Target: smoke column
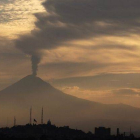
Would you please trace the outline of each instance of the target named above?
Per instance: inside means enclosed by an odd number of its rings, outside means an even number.
[[[35,55],[33,55],[31,56],[32,66],[32,75],[35,76],[37,75],[38,65],[40,61],[40,57]]]
[[[21,35],[15,42],[16,47],[26,54],[31,56],[32,66],[33,75],[36,76],[37,74],[38,65],[43,55],[42,51],[47,50],[51,50],[55,49],[59,47],[70,47],[72,41],[81,40],[88,40],[97,37],[101,36],[118,35],[120,31],[120,33],[126,35],[133,33],[137,33],[137,28],[139,28],[139,23],[137,19],[139,19],[140,11],[139,4],[140,6],[140,0],[136,0],[133,3],[132,0],[122,0],[126,4],[122,6],[119,1],[114,1],[106,0],[104,3],[104,0],[89,0],[80,0],[80,4],[78,0],[44,0],[43,5],[47,12],[41,13],[43,12],[34,14],[36,18],[35,24],[35,28],[28,34]],[[99,11],[99,7],[104,7]],[[120,11],[123,12],[120,17]],[[116,26],[116,21],[119,23]],[[104,26],[100,25],[101,22]],[[131,32],[132,27],[134,30]],[[110,11],[110,6],[112,7]],[[121,32],[123,28],[123,33]],[[78,47],[77,45],[74,47]],[[135,6],[135,13],[134,11]],[[93,49],[94,51],[94,44]],[[76,9],[75,7],[76,4]],[[96,46],[95,49],[96,51]]]

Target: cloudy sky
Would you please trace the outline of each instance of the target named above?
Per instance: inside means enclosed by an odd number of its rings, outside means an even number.
[[[60,0],[0,0],[0,90],[6,87],[27,75],[32,74],[31,63],[31,56],[32,60],[33,70],[38,64],[38,76],[52,84],[66,93],[85,99],[106,103],[123,103],[138,107],[140,107],[139,98],[140,100],[140,83],[139,85],[140,77],[140,0]]]

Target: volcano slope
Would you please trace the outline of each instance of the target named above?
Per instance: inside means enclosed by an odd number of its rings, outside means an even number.
[[[55,88],[38,77],[33,76],[29,75],[16,83],[8,87],[0,92],[0,108],[1,120],[0,125],[4,126],[8,116],[10,124],[8,125],[12,125],[13,121],[13,117],[16,116],[18,124],[24,124],[29,122],[29,110],[32,105],[33,110],[32,115],[40,124],[41,116],[41,108],[44,107],[44,124],[50,118],[55,124],[60,125],[68,125],[73,128],[78,128],[86,131],[88,130],[92,131],[95,126],[103,126],[115,128],[119,127],[123,130],[129,130],[130,126],[133,126],[135,130],[140,130],[140,109],[126,105],[122,104],[116,104],[112,105],[108,104],[108,105],[90,101],[82,99],[66,94]]]

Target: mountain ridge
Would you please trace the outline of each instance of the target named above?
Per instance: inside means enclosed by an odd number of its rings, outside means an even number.
[[[117,126],[119,121],[124,122],[122,121],[131,122],[138,122],[134,124],[138,127],[136,127],[137,129],[140,125],[137,124],[139,124],[140,116],[140,109],[128,105],[116,104],[108,105],[110,104],[103,104],[95,102],[82,99],[66,94],[50,85],[49,83],[43,81],[41,78],[30,75],[28,75],[14,84],[8,87],[1,91],[0,92],[0,107],[1,105],[0,111],[1,117],[4,121],[6,115],[10,112],[12,116],[19,116],[20,120],[23,120],[20,122],[27,122],[27,118],[29,117],[28,112],[27,114],[28,110],[31,106],[35,107],[34,112],[38,112],[42,106],[44,107],[44,111],[47,115],[43,117],[45,118],[49,118],[55,122],[55,123],[59,123],[61,125],[68,125],[76,127],[76,125],[79,125],[83,130],[87,130],[92,128],[94,124],[98,125],[105,124],[111,127]],[[40,118],[40,114],[36,114],[36,118]],[[122,126],[123,130],[124,129],[129,126]],[[87,121],[88,126],[89,127],[85,126],[85,125]],[[95,120],[99,120],[96,123]],[[110,122],[114,122],[115,123],[110,123]]]
[[[28,88],[29,86],[29,90],[31,88],[35,88],[35,89],[41,86],[41,88],[45,87],[46,88],[49,90],[51,89],[54,90],[59,91],[60,94],[60,92],[63,93],[65,95],[80,99],[81,100],[83,100],[91,102],[93,101],[91,101],[83,99],[70,95],[66,94],[62,92],[58,89],[55,88],[48,83],[44,81],[40,78],[32,75],[29,75],[16,82],[8,87],[7,87],[4,89],[0,91],[0,95],[3,94],[12,92],[13,89],[15,93],[16,91],[17,93],[18,89]],[[94,102],[94,103],[98,103],[96,102]]]

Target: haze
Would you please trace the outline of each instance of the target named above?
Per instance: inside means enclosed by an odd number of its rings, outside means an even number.
[[[140,78],[140,21],[140,0],[105,0],[54,0],[50,0],[46,1],[42,4],[43,1],[35,0],[0,0],[0,90],[1,90],[14,83],[25,76],[33,72],[35,76],[38,68],[38,77],[40,77],[44,80],[50,82],[52,85],[66,93],[81,98],[108,104],[113,104],[124,103],[136,107],[140,107],[140,86],[139,82]],[[31,59],[32,61],[32,69],[31,68]]]

